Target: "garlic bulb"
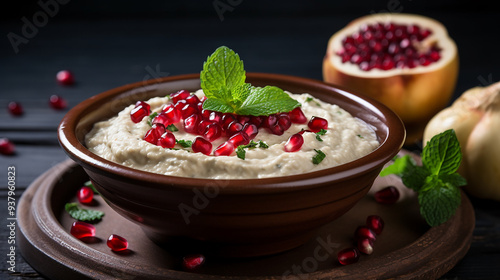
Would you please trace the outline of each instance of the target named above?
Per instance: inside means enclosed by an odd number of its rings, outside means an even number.
[[[428,123],[424,132],[424,145],[435,135],[449,129],[454,129],[461,146],[463,157],[459,172],[463,176],[467,179],[468,184],[465,188],[468,193],[477,197],[498,200],[500,201],[500,82],[487,87],[478,87],[470,89],[465,92],[449,107],[443,110],[432,118],[430,122]]]

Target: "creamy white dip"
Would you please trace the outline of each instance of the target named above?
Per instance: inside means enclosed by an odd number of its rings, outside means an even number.
[[[328,121],[328,128],[326,134],[321,136],[322,141],[317,141],[315,133],[309,132],[303,133],[304,143],[299,151],[289,153],[284,151],[284,145],[290,136],[304,129],[308,129],[307,124],[294,124],[281,136],[270,134],[265,128],[260,128],[259,132],[254,141],[262,140],[270,147],[266,149],[261,148],[247,149],[245,160],[238,158],[235,153],[229,156],[208,156],[201,153],[193,153],[190,148],[183,148],[176,144],[176,149],[166,149],[149,143],[143,140],[145,133],[151,128],[146,117],[139,123],[131,122],[130,113],[135,105],[130,105],[113,118],[95,124],[93,128],[86,136],[85,140],[87,148],[94,153],[108,160],[133,168],[150,172],[174,176],[217,179],[237,179],[275,177],[305,173],[335,166],[352,161],[368,154],[380,145],[372,128],[361,120],[354,117],[337,105],[323,102],[306,93],[302,94],[293,94],[289,93],[291,97],[302,103],[302,109],[308,120],[313,116],[324,118]],[[152,112],[160,112],[162,107],[169,101],[168,97],[157,97],[146,101],[151,107]],[[176,139],[193,140],[199,136],[185,132],[181,121],[175,125],[180,130],[174,133]],[[312,159],[317,153],[315,149],[323,152],[326,156],[320,164],[314,164]],[[225,136],[212,142],[214,149],[227,140]],[[201,97],[204,93],[199,89],[195,94]]]

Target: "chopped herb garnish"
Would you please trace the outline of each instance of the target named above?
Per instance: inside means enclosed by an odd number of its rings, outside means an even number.
[[[192,141],[190,140],[182,140],[184,139],[177,140],[176,138],[176,143],[183,147],[184,148],[188,148],[192,146]]]
[[[314,164],[318,165],[317,164],[321,163],[326,156],[326,154],[325,154],[320,150],[318,150],[314,149],[314,150],[316,153],[315,157],[314,155],[312,159],[313,164]]]
[[[263,148],[265,149],[269,147],[266,143],[261,140],[258,141],[260,142],[256,142],[252,140],[251,141],[249,144],[245,145],[241,145],[237,147],[236,152],[238,158],[245,160],[246,152],[244,149],[246,148],[250,149],[259,148]]]
[[[264,142],[261,140],[259,140],[259,148],[263,148],[265,149],[269,148],[268,144]]]
[[[315,104],[319,107],[321,107],[321,104],[318,102],[314,100],[315,99],[311,97],[307,97],[305,101],[308,102],[314,101]]]
[[[243,160],[245,160],[246,152],[244,149],[243,145],[241,145],[237,147],[236,153],[237,157]]]
[[[358,137],[363,139],[364,137],[361,135],[359,134],[357,135]]]
[[[73,203],[67,203],[65,206],[65,210],[69,213],[71,217],[77,220],[87,222],[96,222],[101,220],[104,215],[104,212],[96,210],[85,209],[79,208],[77,203],[75,202]]]
[[[326,134],[327,130],[323,129],[322,129],[318,132],[316,132],[316,139],[321,142],[324,140],[319,136],[322,136]]]
[[[179,131],[177,127],[173,124],[171,124],[167,126],[166,129],[172,132],[174,132]]]
[[[153,122],[152,124],[153,119],[159,114],[156,112],[154,112],[150,114],[148,118],[148,121],[147,121],[150,126],[152,126]]]

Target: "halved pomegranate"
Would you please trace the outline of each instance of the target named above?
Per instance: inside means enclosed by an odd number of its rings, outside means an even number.
[[[397,113],[406,125],[408,132],[406,144],[413,143],[417,140],[421,139],[423,130],[428,120],[448,104],[455,87],[458,71],[458,57],[457,48],[454,42],[448,35],[446,28],[437,21],[423,16],[407,14],[373,14],[355,20],[336,33],[330,38],[323,64],[323,77],[326,82],[338,85],[371,97],[380,101]]]

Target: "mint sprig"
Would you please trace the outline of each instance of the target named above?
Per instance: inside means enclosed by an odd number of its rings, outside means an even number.
[[[211,55],[207,59],[200,74],[201,86],[207,98],[203,105],[203,109],[215,111],[223,113],[231,113],[242,115],[265,116],[281,112],[288,112],[301,105],[300,103],[292,98],[281,89],[275,86],[255,87],[245,82],[246,78],[246,73],[243,66],[243,62],[238,55],[232,50],[225,46],[221,46]]]
[[[418,192],[418,200],[420,207],[420,212],[422,216],[430,226],[436,226],[445,222],[454,215],[461,202],[461,195],[459,187],[466,185],[466,180],[456,172],[461,164],[462,156],[459,143],[454,130],[448,130],[435,136],[427,143],[422,152],[422,166],[418,166],[414,160],[408,155],[397,158],[393,164],[385,168],[379,175],[384,176],[394,174],[401,177],[404,185]]]
[[[84,209],[80,208],[76,202],[74,203],[66,203],[65,206],[65,210],[69,213],[71,217],[77,220],[87,222],[96,222],[101,220],[104,215],[104,212],[96,210]]]
[[[266,143],[261,140],[258,141],[260,142],[256,142],[252,140],[251,141],[249,144],[243,145],[238,146],[236,150],[237,157],[243,160],[245,160],[246,154],[245,148],[249,149],[260,148],[266,149],[269,147]]]

